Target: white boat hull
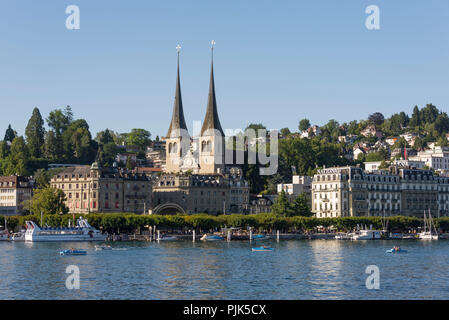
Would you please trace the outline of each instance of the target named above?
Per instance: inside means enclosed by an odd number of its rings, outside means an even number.
[[[92,227],[88,224],[87,220],[80,218],[77,220],[78,224],[76,227],[60,229],[61,228],[41,228],[36,224],[32,221],[26,221],[27,228],[25,234],[25,242],[53,242],[72,241],[70,242],[79,241],[106,241],[106,235],[101,233],[100,231]]]
[[[423,233],[420,233],[418,236],[419,239],[424,240],[438,240],[439,238],[439,236],[434,234],[431,234],[427,232]]]
[[[370,240],[381,239],[381,233],[380,231],[370,230],[362,230],[358,233],[354,234],[351,235],[351,239],[354,240]]]
[[[68,241],[74,242],[79,241],[105,241],[106,239],[106,235],[102,235],[94,236],[90,237],[89,235],[50,235],[44,236],[46,235],[31,236],[25,235],[25,241],[28,242],[46,242],[57,241],[55,242]]]

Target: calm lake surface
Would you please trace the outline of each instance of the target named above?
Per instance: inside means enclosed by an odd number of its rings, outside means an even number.
[[[449,241],[374,241],[292,240],[288,241],[263,241],[276,249],[272,252],[251,252],[251,246],[259,246],[258,242],[243,241],[194,243],[186,241],[152,243],[146,242],[112,242],[113,250],[95,251],[94,243],[46,243],[0,242],[0,299],[257,299],[449,299]],[[380,270],[380,290],[368,290],[364,284],[368,276],[365,272],[367,265],[377,265]],[[65,272],[68,265],[77,265],[80,271],[80,290],[67,290],[65,283],[68,276]],[[87,256],[60,256],[58,251],[72,247],[89,250]],[[403,254],[385,254],[386,250],[396,244],[409,251]]]

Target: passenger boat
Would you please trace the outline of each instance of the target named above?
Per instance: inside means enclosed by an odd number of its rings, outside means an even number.
[[[87,219],[79,218],[75,227],[64,228],[48,227],[40,228],[37,224],[32,221],[26,221],[25,242],[48,241],[103,241],[106,239],[106,235],[101,233],[101,232],[93,227],[88,223]]]
[[[66,249],[68,250],[64,250],[60,251],[60,255],[86,255],[87,253],[88,252],[84,250],[72,249]]]
[[[200,240],[213,241],[225,240],[224,239],[224,238],[218,235],[208,235],[206,234],[202,236]]]
[[[255,252],[273,251],[275,249],[270,247],[265,246],[261,246],[261,247],[252,248],[252,251]]]

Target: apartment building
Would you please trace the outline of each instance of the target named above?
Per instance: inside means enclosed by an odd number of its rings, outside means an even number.
[[[320,169],[313,178],[312,187],[312,210],[318,218],[354,216],[384,216],[401,215],[422,217],[424,212],[429,210],[435,216],[448,216],[449,191],[448,178],[435,176],[431,170],[423,170],[412,168],[406,168],[397,166],[387,170],[379,170],[371,172],[366,172],[362,169],[357,167],[340,167]]]
[[[27,178],[20,176],[0,176],[0,215],[17,215],[22,213],[23,207],[23,202],[27,200],[31,200],[32,194],[32,186],[30,182]]]
[[[152,205],[152,184],[149,178],[144,174],[140,174],[123,169],[115,168],[100,168],[97,163],[93,163],[92,166],[81,166],[65,168],[63,171],[53,177],[50,182],[52,187],[62,190],[65,194],[67,199],[66,203],[71,213],[126,212],[141,213],[148,212]]]

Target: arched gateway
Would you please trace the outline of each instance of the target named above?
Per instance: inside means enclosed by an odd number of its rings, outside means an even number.
[[[171,214],[173,215],[179,213],[186,213],[184,209],[179,205],[175,203],[162,203],[164,204],[160,204],[153,209],[153,213],[156,214]]]

